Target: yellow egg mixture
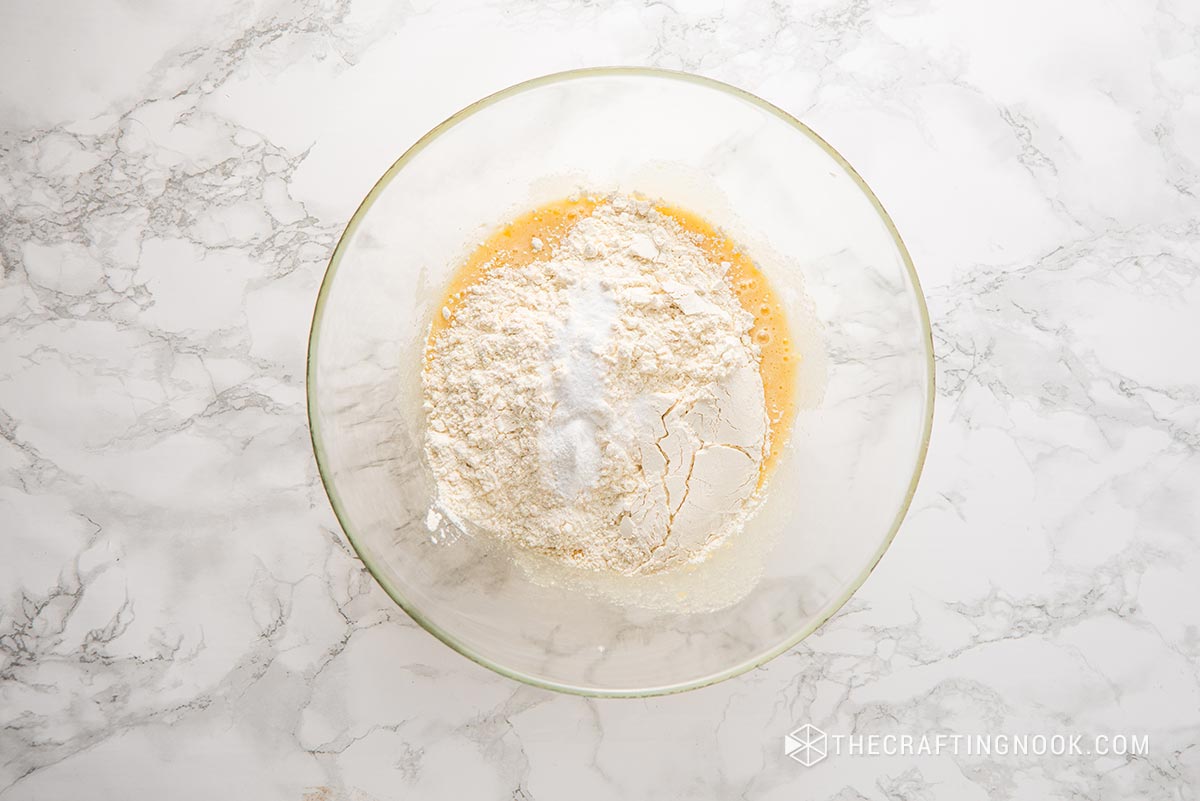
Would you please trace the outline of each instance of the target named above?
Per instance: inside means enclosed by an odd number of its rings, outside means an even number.
[[[653,208],[696,236],[697,244],[712,262],[730,262],[727,279],[741,306],[755,318],[751,335],[761,350],[760,372],[764,389],[764,398],[770,424],[770,450],[764,463],[760,484],[776,461],[788,436],[793,417],[795,372],[800,355],[794,351],[782,302],[763,274],[745,252],[719,230],[698,215],[675,206],[655,202]],[[466,290],[491,271],[525,265],[537,259],[548,259],[562,239],[578,221],[588,216],[607,200],[585,197],[552,202],[524,214],[500,228],[478,246],[452,276],[441,305],[441,313],[434,315],[429,342],[454,322],[456,310],[463,300]],[[536,237],[543,245],[536,251],[532,245]]]

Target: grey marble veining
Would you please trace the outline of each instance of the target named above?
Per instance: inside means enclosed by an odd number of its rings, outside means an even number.
[[[330,801],[406,798],[740,798],[753,799],[1195,798],[1200,780],[1200,359],[1200,9],[1193,3],[874,2],[626,4],[298,2],[11,4],[0,15],[0,800],[250,797]],[[759,670],[708,689],[652,700],[593,701],[520,687],[454,654],[397,611],[349,551],[328,508],[309,450],[303,390],[307,322],[330,249],[363,194],[400,151],[459,106],[526,77],[567,68],[615,62],[692,69],[754,91],[807,121],[858,168],[892,214],[918,265],[933,317],[939,391],[932,447],[918,494],[896,542],[852,602],[814,637]],[[808,721],[831,733],[980,732],[1148,735],[1147,756],[833,756],[808,769],[783,756],[782,735]]]

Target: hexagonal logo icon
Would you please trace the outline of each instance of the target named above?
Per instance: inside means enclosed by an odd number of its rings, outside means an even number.
[[[805,724],[784,736],[784,754],[805,767],[811,767],[823,760],[827,755],[827,736],[825,732],[811,724]]]

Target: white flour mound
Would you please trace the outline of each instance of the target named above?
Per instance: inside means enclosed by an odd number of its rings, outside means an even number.
[[[700,560],[742,526],[754,501],[769,434],[757,347],[748,335],[753,321],[724,279],[730,264],[710,262],[689,232],[642,201],[614,195],[575,225],[557,248],[537,249],[541,259],[521,268],[497,267],[467,291],[451,325],[436,337],[425,359],[423,381],[428,422],[426,448],[443,508],[503,539],[590,569],[641,575]]]

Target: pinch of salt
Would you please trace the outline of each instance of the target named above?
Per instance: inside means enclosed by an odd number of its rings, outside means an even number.
[[[540,238],[536,237],[532,237],[531,242],[531,246],[533,251],[538,252],[543,248],[544,244]]]

